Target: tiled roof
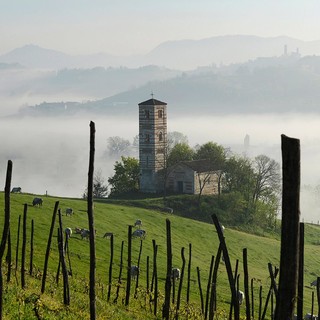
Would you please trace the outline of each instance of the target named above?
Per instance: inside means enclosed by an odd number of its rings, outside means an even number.
[[[193,171],[201,173],[201,172],[218,171],[219,169],[214,166],[210,160],[202,159],[202,160],[184,161],[183,161],[178,164],[182,164],[186,166],[187,166],[193,170]]]
[[[152,98],[153,99],[150,99],[146,101],[139,103],[139,107],[141,105],[147,106],[154,105],[167,105],[167,103],[157,100]]]

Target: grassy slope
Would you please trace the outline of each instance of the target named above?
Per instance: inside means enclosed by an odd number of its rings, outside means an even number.
[[[159,287],[160,291],[164,292],[164,283],[166,263],[166,218],[170,218],[171,224],[173,251],[173,266],[181,267],[182,261],[180,256],[181,248],[185,246],[185,256],[188,264],[189,246],[191,242],[192,248],[191,301],[197,305],[200,304],[196,267],[201,269],[202,290],[206,288],[211,256],[216,254],[218,246],[218,239],[213,225],[145,209],[112,204],[96,203],[94,212],[95,216],[96,236],[96,275],[99,295],[103,289],[107,291],[109,260],[109,240],[103,238],[104,232],[113,232],[115,236],[114,276],[114,282],[118,276],[121,241],[125,241],[124,262],[126,266],[126,249],[128,225],[134,223],[135,219],[142,219],[144,228],[147,232],[147,236],[143,243],[141,266],[140,286],[145,287],[146,260],[148,255],[152,265],[152,238],[158,245],[158,257]],[[23,204],[28,203],[27,233],[29,239],[31,219],[34,220],[35,228],[34,251],[34,264],[41,272],[43,268],[45,251],[55,202],[59,200],[59,206],[64,214],[66,207],[73,207],[75,214],[70,217],[63,216],[63,227],[88,227],[85,200],[45,197],[42,209],[31,206],[33,195],[21,194],[11,194],[11,232],[13,251],[13,261],[15,261],[15,248],[17,240],[17,226],[18,216],[23,214]],[[267,263],[271,262],[275,266],[279,266],[280,241],[273,239],[259,237],[226,228],[225,236],[233,267],[239,259],[240,286],[243,290],[242,253],[243,247],[248,249],[249,277],[255,279],[254,283],[257,291],[262,284],[265,298],[269,282]],[[80,298],[73,293],[73,287],[77,293],[86,286],[84,278],[88,279],[89,267],[89,242],[73,234],[70,240],[69,245],[73,275],[70,279],[71,291],[71,313],[79,312],[74,305],[76,301],[84,306],[88,304],[86,293]],[[320,227],[307,225],[305,231],[306,236],[305,257],[305,283],[308,284],[318,276],[318,268],[320,260],[320,248],[318,238]],[[228,310],[227,304],[230,300],[230,294],[224,265],[220,263],[218,279],[218,308]],[[50,274],[47,286],[51,292],[57,290],[51,282],[57,269],[58,261],[58,254],[56,248],[56,233],[55,231],[49,263]],[[133,240],[132,263],[136,264],[139,252],[140,240]],[[306,284],[305,291],[305,303],[306,313],[311,307],[311,289]],[[4,208],[3,193],[0,193],[0,207]],[[29,266],[29,247],[27,247],[27,269]],[[99,308],[101,302],[98,298],[97,302],[99,311],[105,310],[101,304],[101,310]],[[52,294],[51,302],[61,299]],[[31,286],[32,279],[27,278],[27,286]],[[41,284],[36,292],[40,294]],[[112,299],[114,298],[115,287],[113,288]],[[185,290],[182,298],[185,302]],[[88,312],[88,308],[80,312]],[[44,300],[51,297],[43,296]],[[0,221],[3,226],[3,216]],[[125,271],[122,276],[127,276]],[[124,318],[124,314],[118,318]]]

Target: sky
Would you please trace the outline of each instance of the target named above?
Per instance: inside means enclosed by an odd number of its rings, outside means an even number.
[[[284,35],[307,41],[320,40],[320,22],[318,15],[320,8],[320,2],[315,0],[218,0],[99,0],[0,0],[0,54],[4,54],[16,48],[29,44],[33,44],[71,54],[86,54],[102,52],[118,55],[144,54],[150,51],[162,42],[173,40],[192,39],[196,40],[215,36],[241,34],[269,37]]]

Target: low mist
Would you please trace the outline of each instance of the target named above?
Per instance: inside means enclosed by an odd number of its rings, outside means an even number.
[[[111,119],[96,115],[76,116],[68,118],[25,118],[21,119],[5,118],[0,119],[0,133],[1,137],[0,154],[0,180],[4,187],[8,159],[13,161],[12,187],[20,186],[23,192],[33,193],[43,195],[47,193],[54,196],[81,197],[87,184],[89,157],[90,121],[94,121],[96,130],[95,161],[95,171],[100,170],[106,182],[109,176],[113,175],[114,162],[119,159],[110,158],[107,154],[107,138],[113,136],[119,136],[132,142],[134,136],[138,134],[138,107],[136,119],[116,118]],[[232,152],[242,154],[246,151],[247,155],[252,158],[259,154],[264,154],[277,161],[281,164],[281,134],[300,139],[301,151],[301,214],[304,221],[317,223],[320,218],[320,205],[318,185],[320,185],[320,141],[318,132],[320,125],[320,115],[285,114],[277,115],[242,115],[207,117],[181,118],[168,118],[168,132],[179,131],[188,136],[190,147],[212,141],[230,148]],[[244,139],[247,134],[250,138],[249,148],[244,150]]]

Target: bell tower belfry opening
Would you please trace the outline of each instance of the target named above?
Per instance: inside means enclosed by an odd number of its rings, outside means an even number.
[[[154,99],[152,94],[152,98],[139,104],[139,153],[140,175],[140,192],[155,193],[163,191],[164,186],[161,171],[165,168],[166,162],[167,140],[167,103]]]

